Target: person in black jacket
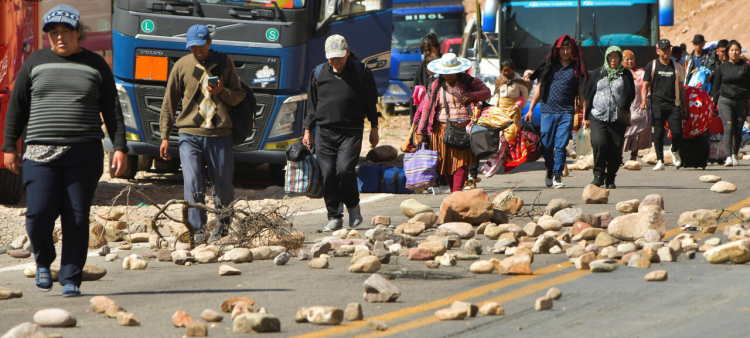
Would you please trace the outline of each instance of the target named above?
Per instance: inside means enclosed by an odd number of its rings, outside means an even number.
[[[441,57],[439,37],[436,33],[430,33],[422,38],[420,46],[420,51],[423,56],[423,60],[415,73],[413,86],[416,88],[416,86],[420,85],[428,88],[434,79],[428,72],[426,67],[429,62],[425,60],[429,54],[435,57],[430,59],[433,60]],[[411,102],[411,107],[410,120],[413,124],[415,114],[418,107]]]
[[[311,148],[316,145],[315,153],[321,169],[325,203],[328,213],[328,223],[322,231],[329,232],[343,228],[343,205],[346,205],[349,212],[349,227],[355,227],[362,223],[363,218],[360,211],[356,167],[361,151],[365,116],[370,122],[371,129],[369,140],[373,148],[379,143],[378,124],[378,114],[376,107],[378,93],[374,78],[370,70],[355,58],[349,50],[346,40],[340,35],[332,35],[325,41],[325,50],[328,63],[318,66],[312,73],[309,85],[307,109],[304,124],[305,130],[302,143]],[[311,134],[315,128],[315,141]]]
[[[732,40],[728,45],[728,61],[721,64],[715,74],[712,86],[711,95],[714,101],[719,107],[719,114],[724,124],[724,143],[727,156],[724,166],[739,166],[738,155],[742,139],[742,133],[743,121],[747,118],[750,93],[750,66],[740,58],[742,48],[739,42]]]
[[[594,71],[594,76],[585,88],[586,108],[583,122],[583,126],[589,126],[591,131],[591,140],[594,156],[594,180],[590,183],[597,186],[605,184],[607,189],[616,189],[615,178],[622,159],[622,146],[624,135],[628,125],[617,121],[617,113],[618,107],[623,107],[628,113],[632,102],[635,98],[635,86],[632,73],[622,65],[622,50],[616,46],[612,46],[607,49],[605,65]]]

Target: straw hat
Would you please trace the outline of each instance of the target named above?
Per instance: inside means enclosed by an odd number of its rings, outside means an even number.
[[[429,71],[434,73],[443,75],[463,73],[464,72],[471,68],[471,63],[468,59],[462,58],[457,57],[454,53],[447,53],[442,56],[442,58],[433,61],[429,63],[427,67]]]

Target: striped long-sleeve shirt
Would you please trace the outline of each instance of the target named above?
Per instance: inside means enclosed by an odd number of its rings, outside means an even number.
[[[16,143],[27,126],[26,144],[59,145],[71,145],[103,139],[104,135],[101,126],[100,112],[115,149],[127,152],[124,122],[112,73],[107,64],[101,56],[86,50],[64,57],[58,55],[50,49],[44,49],[33,53],[24,63],[17,76],[6,115],[5,126],[5,140],[1,150],[8,152],[16,151]]]

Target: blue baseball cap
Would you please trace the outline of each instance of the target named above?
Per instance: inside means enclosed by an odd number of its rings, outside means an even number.
[[[72,6],[65,4],[61,4],[54,7],[47,12],[44,17],[43,22],[43,32],[47,33],[51,30],[54,25],[58,23],[63,23],[69,25],[73,29],[77,29],[80,17],[80,12]]]
[[[189,28],[186,36],[187,40],[186,48],[190,48],[192,46],[202,46],[211,38],[207,26],[203,25],[194,25]]]

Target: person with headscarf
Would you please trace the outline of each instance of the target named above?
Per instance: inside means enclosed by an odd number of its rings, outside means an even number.
[[[574,39],[568,35],[563,35],[554,42],[552,49],[538,69],[525,80],[530,81],[540,79],[534,91],[529,110],[525,117],[526,120],[531,121],[534,108],[541,99],[542,106],[541,137],[546,168],[545,185],[557,189],[565,187],[561,179],[567,155],[566,148],[572,132],[573,122],[573,114],[575,114],[575,101],[578,96],[583,102],[583,88],[589,79],[583,61],[582,54]]]
[[[635,83],[631,72],[622,65],[622,50],[616,46],[610,46],[605,53],[605,64],[593,72],[594,76],[588,84],[585,91],[586,105],[583,124],[591,129],[591,140],[594,156],[594,180],[590,183],[597,186],[606,185],[606,189],[616,189],[615,178],[622,159],[622,144],[627,125],[617,121],[617,113],[618,107],[630,107],[635,98]]]
[[[633,52],[629,50],[622,51],[623,57],[623,65],[626,69],[630,70],[634,78],[636,91],[634,100],[630,107],[631,117],[631,126],[626,129],[623,147],[623,152],[630,151],[630,160],[637,160],[639,150],[644,149],[650,149],[652,145],[652,138],[650,116],[650,111],[648,106],[642,110],[640,104],[642,100],[641,93],[643,85],[643,78],[645,71],[644,69],[635,67],[635,57]]]

